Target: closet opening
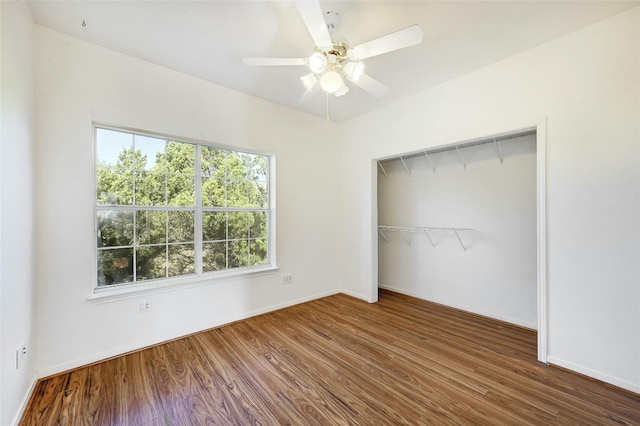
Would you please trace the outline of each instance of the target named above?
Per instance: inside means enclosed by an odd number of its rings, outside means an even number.
[[[377,223],[376,231],[377,251],[376,265],[377,287],[408,295],[535,330],[538,334],[538,359],[546,363],[546,297],[545,204],[544,125],[539,125],[510,132],[378,159],[372,165],[376,167]]]

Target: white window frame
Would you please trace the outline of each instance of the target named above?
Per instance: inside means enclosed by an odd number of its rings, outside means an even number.
[[[93,262],[91,286],[91,293],[86,299],[97,303],[138,296],[142,293],[154,293],[174,290],[177,286],[181,288],[205,285],[241,278],[271,274],[278,270],[276,259],[276,235],[275,228],[276,220],[275,197],[276,158],[274,154],[232,146],[125,127],[92,122],[93,150],[93,205]],[[132,210],[134,212],[148,210],[174,210],[175,208],[168,206],[155,207],[143,206],[102,205],[97,203],[97,129],[117,131],[196,145],[195,174],[195,225],[194,229],[195,259],[195,273],[178,276],[144,280],[98,287],[98,249],[96,238],[98,226],[97,219],[97,210],[118,209]],[[201,146],[215,148],[239,153],[266,156],[269,160],[267,183],[268,205],[265,209],[222,207],[211,208],[201,206],[201,175],[200,170]],[[267,213],[267,264],[250,266],[206,272],[202,272],[202,251],[203,247],[202,224],[203,211],[225,211],[229,212],[246,211],[263,211]],[[134,253],[136,246],[134,241]]]

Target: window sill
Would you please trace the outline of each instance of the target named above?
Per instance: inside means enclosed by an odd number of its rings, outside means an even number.
[[[239,270],[209,273],[198,275],[192,275],[174,278],[114,286],[94,289],[93,293],[86,298],[86,300],[97,304],[105,303],[147,295],[172,291],[182,289],[214,284],[216,283],[244,278],[250,278],[272,274],[279,269],[277,266],[269,265]]]

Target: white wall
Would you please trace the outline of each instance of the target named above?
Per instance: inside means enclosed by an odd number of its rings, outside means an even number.
[[[473,228],[459,233],[467,250],[460,245],[455,233],[431,232],[435,248],[424,233],[385,232],[388,242],[380,237],[378,242],[379,282],[381,287],[531,328],[537,329],[536,242],[536,135],[527,135],[499,142],[504,159],[502,164],[493,143],[459,149],[460,158],[454,149],[429,155],[435,171],[423,155],[404,159],[411,173],[407,174],[400,160],[383,162],[388,180],[380,169],[378,175],[378,221],[380,225]]]
[[[343,264],[355,266],[345,270],[345,285],[348,292],[375,301],[376,269],[376,225],[375,159],[432,146],[457,142],[534,125],[546,117],[547,168],[548,330],[548,361],[640,393],[640,246],[639,57],[639,11],[635,8],[621,14],[356,119],[345,125],[344,168],[344,209],[347,213],[343,241],[351,249]]]
[[[1,353],[0,374],[0,424],[7,425],[14,423],[36,378],[36,317],[35,304],[36,296],[35,261],[33,173],[34,123],[34,36],[33,19],[25,2],[2,1],[0,5],[1,21],[1,93],[0,230],[0,348]],[[23,341],[29,350],[19,369],[15,369],[15,351]]]
[[[41,375],[46,375],[140,347],[237,320],[250,315],[334,292],[338,289],[336,275],[338,254],[332,248],[339,235],[335,225],[340,209],[336,209],[338,178],[327,172],[327,165],[334,161],[336,124],[255,98],[87,43],[36,25],[37,65],[37,134],[38,200],[39,346],[38,361]],[[241,147],[275,154],[277,163],[277,254],[280,271],[256,277],[215,282],[151,295],[152,312],[137,314],[135,307],[140,297],[101,303],[85,301],[92,288],[95,237],[93,233],[94,213],[92,120]],[[294,284],[281,286],[281,273],[293,273]]]

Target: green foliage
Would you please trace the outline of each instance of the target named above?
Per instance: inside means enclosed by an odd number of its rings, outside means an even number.
[[[103,161],[97,165],[97,204],[105,206],[97,212],[98,232],[98,286],[133,282],[133,269],[137,280],[153,279],[195,273],[195,183],[196,145],[168,140],[160,150],[163,141],[146,139],[147,153],[157,149],[154,158],[148,158],[142,150],[123,146],[114,165]],[[268,157],[242,153],[205,146],[201,146],[200,168],[203,215],[203,272],[267,263],[267,213],[259,211],[216,211],[217,208],[268,208]],[[159,206],[173,209],[158,210]]]

